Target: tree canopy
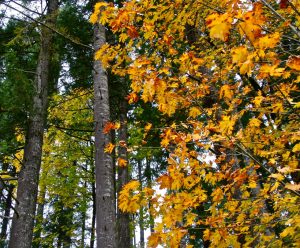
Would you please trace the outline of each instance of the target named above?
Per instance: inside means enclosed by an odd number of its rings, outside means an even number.
[[[0,1],[0,6],[19,12],[19,16],[14,16],[2,8],[0,18],[5,18],[0,29],[0,213],[1,220],[0,246],[18,248],[65,247],[125,247],[299,247],[300,231],[299,197],[300,193],[299,153],[300,149],[299,111],[300,55],[300,2],[296,0],[193,0],[62,1],[53,0],[37,3],[37,1]]]

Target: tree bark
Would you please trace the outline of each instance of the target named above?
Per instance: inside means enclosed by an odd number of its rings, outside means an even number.
[[[35,248],[39,248],[40,246],[41,241],[41,237],[43,221],[44,210],[46,193],[46,185],[43,184],[40,190],[40,193],[38,203],[36,218],[35,227],[36,232],[34,234],[33,242],[32,247]]]
[[[151,163],[146,157],[146,162],[145,175],[147,182],[147,186],[148,188],[152,188],[152,176]],[[151,203],[150,200],[148,204],[149,210],[149,217],[150,229],[151,233],[154,233],[154,219],[150,211],[151,207]]]
[[[108,92],[108,81],[106,73],[100,61],[94,61],[93,67],[94,91],[94,110],[95,132],[95,163],[96,185],[96,201],[97,205],[96,212],[96,222],[97,244],[97,248],[112,248],[117,247],[116,236],[116,209],[115,205],[114,182],[113,164],[111,156],[104,152],[104,148],[111,140],[110,134],[104,134],[103,131],[104,126],[110,119],[109,93]],[[106,41],[105,33],[105,29],[101,24],[96,24],[94,28],[94,48],[96,52]]]
[[[5,203],[4,218],[2,222],[0,237],[0,247],[4,247],[6,242],[7,236],[7,229],[9,221],[10,213],[11,206],[12,202],[12,197],[14,186],[15,185],[10,184],[8,187],[8,191],[6,201]]]
[[[53,35],[51,30],[42,27],[41,38],[41,45],[34,84],[34,88],[32,109],[29,116],[28,126],[24,151],[23,165],[21,169],[18,182],[17,195],[18,204],[16,206],[17,214],[15,214],[13,219],[9,244],[9,248],[30,248],[32,241],[34,222],[38,190],[39,175],[42,153],[43,137],[47,108],[48,86],[50,54],[50,49]],[[50,26],[54,24],[55,20],[55,15],[52,14],[58,9],[58,0],[48,0],[48,11],[49,17],[46,22]]]
[[[95,232],[96,216],[96,190],[94,181],[93,179],[92,186],[92,195],[93,203],[92,218],[91,233],[90,244],[90,248],[94,248],[95,238]]]
[[[121,248],[127,248],[131,246],[130,231],[130,218],[128,213],[125,213],[121,211],[118,211],[117,219],[118,227],[118,247]],[[123,142],[127,143],[127,103],[124,97],[120,97],[122,98],[120,104],[120,118],[121,126],[119,132],[119,137],[120,141],[125,141]],[[129,178],[128,171],[128,166],[122,167],[119,166],[118,169],[118,189],[117,187],[118,195],[124,185],[128,182]],[[119,151],[118,153],[119,157],[127,160],[127,151],[126,147],[119,147]]]
[[[144,208],[142,207],[140,207],[139,214],[139,223],[140,241],[140,247],[143,248],[145,247],[144,223]],[[138,177],[141,187],[141,191],[142,189],[142,164],[141,160],[138,160]]]

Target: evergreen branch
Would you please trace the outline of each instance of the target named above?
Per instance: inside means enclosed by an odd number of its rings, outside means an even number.
[[[83,47],[88,48],[88,49],[93,51],[94,50],[93,47],[90,46],[82,43],[65,34],[62,33],[56,29],[34,18],[33,18],[19,10],[9,5],[10,4],[2,3],[6,6],[11,9],[16,11],[29,19],[49,29],[57,34],[61,36],[67,40],[68,40],[72,43]]]

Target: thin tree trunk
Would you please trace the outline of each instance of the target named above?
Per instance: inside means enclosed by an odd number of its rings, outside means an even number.
[[[143,207],[140,207],[139,214],[139,219],[140,243],[140,247],[143,248],[145,247],[145,243],[144,230],[144,211]],[[142,164],[140,160],[138,160],[138,176],[141,187],[141,191],[142,189]]]
[[[118,227],[118,247],[121,248],[127,248],[131,246],[130,231],[130,218],[128,213],[125,213],[121,211],[118,211],[117,219]],[[122,98],[120,104],[120,118],[121,126],[119,132],[119,137],[120,141],[125,141],[123,142],[127,143],[127,103],[125,99],[126,98]],[[123,167],[118,166],[118,185],[117,189],[118,195],[124,184],[128,183],[129,177],[128,172],[128,168],[127,166]],[[119,157],[124,159],[127,160],[127,151],[126,147],[119,147],[119,151],[118,153]]]
[[[146,158],[146,165],[145,174],[147,181],[147,186],[148,188],[152,188],[152,179],[151,181],[152,174],[151,169],[151,165],[150,161]],[[150,211],[151,207],[151,203],[150,200],[148,204],[149,208],[149,214],[150,230],[152,234],[154,231],[154,219]]]
[[[82,220],[81,233],[81,243],[80,247],[84,248],[85,239],[86,223],[85,224],[86,220],[86,213],[84,209],[82,212],[82,217],[81,222]],[[86,187],[86,181],[85,183],[85,189]]]
[[[9,248],[30,248],[32,241],[34,222],[38,190],[39,175],[42,153],[43,137],[47,108],[48,85],[50,54],[50,49],[53,35],[51,30],[42,27],[41,47],[38,60],[34,89],[32,109],[31,113],[29,115],[29,120],[25,146],[23,164],[19,176],[17,194],[18,203],[16,206],[17,214],[15,214],[13,219],[9,244]],[[53,25],[55,20],[55,15],[52,14],[58,9],[58,0],[48,0],[48,14],[52,16],[47,19],[48,25]]]
[[[43,219],[44,209],[45,203],[46,189],[46,185],[43,185],[41,188],[40,193],[38,205],[37,212],[35,227],[36,231],[34,234],[33,244],[33,248],[39,248],[40,246],[41,240],[41,235]]]
[[[95,236],[95,232],[96,216],[96,191],[95,184],[93,181],[92,188],[92,196],[93,202],[92,219],[91,233],[90,244],[90,248],[94,248]]]
[[[109,97],[108,90],[108,81],[106,73],[101,64],[100,61],[94,61],[93,75],[94,81],[94,110],[95,132],[95,162],[96,184],[96,201],[97,205],[96,216],[97,229],[96,227],[97,239],[97,248],[112,248],[117,247],[116,236],[116,211],[115,202],[113,165],[111,156],[104,152],[104,147],[111,142],[110,134],[104,134],[103,131],[104,125],[109,121],[110,117]],[[105,33],[105,29],[101,24],[96,24],[94,30],[94,48],[96,52],[106,41]]]
[[[9,185],[8,187],[8,191],[6,200],[5,205],[4,217],[1,228],[0,241],[0,247],[4,247],[5,242],[7,238],[7,229],[9,221],[10,212],[12,201],[12,195],[14,187],[14,185]]]

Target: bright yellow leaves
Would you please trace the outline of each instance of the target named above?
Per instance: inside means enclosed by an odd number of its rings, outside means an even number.
[[[232,99],[234,94],[233,91],[229,85],[223,85],[220,90],[220,98],[224,98],[228,100],[231,100]]]
[[[108,3],[104,2],[100,2],[96,3],[94,7],[94,11],[92,15],[90,17],[90,22],[94,24],[98,21],[99,21],[99,17],[99,16],[101,12],[101,8],[109,6],[108,5]],[[104,15],[103,14],[100,18],[103,18]],[[104,24],[103,22],[100,23]]]
[[[254,10],[249,11],[245,14],[241,16],[242,21],[240,21],[239,26],[239,31],[242,36],[245,35],[247,39],[248,39],[252,42],[253,42],[258,38],[262,36],[262,30],[261,26],[265,23],[266,19],[262,9],[263,5],[260,3],[255,3],[253,9]]]
[[[115,147],[115,145],[111,143],[110,143],[106,145],[104,149],[104,152],[109,153],[111,154]]]
[[[128,163],[129,162],[125,159],[123,158],[118,158],[117,163],[119,167],[126,167]]]
[[[119,196],[118,201],[119,199],[118,207],[124,212],[134,213],[135,212],[142,206],[148,205],[147,204],[150,199],[151,199],[154,192],[152,189],[145,187],[144,189],[140,190],[140,184],[137,180],[132,180],[127,184],[123,186],[123,188],[120,193]]]
[[[200,109],[196,107],[191,107],[189,111],[189,116],[194,118],[198,117],[201,113]]]
[[[138,181],[131,181],[123,187],[122,191],[120,193],[119,198],[119,202],[118,207],[124,212],[136,212],[140,207],[141,197],[138,190],[139,190],[140,184]]]
[[[138,103],[139,98],[157,108],[166,118],[175,119],[174,124],[169,124],[160,131],[160,147],[169,153],[168,166],[155,182],[159,189],[167,192],[162,196],[156,193],[152,198],[135,183],[124,190],[120,203],[122,210],[130,212],[136,210],[145,203],[145,199],[150,200],[153,207],[150,211],[154,218],[161,220],[155,223],[155,232],[150,236],[148,246],[155,247],[160,244],[170,247],[179,247],[182,237],[188,246],[191,237],[185,231],[195,228],[207,228],[201,238],[209,240],[212,247],[230,247],[251,246],[254,242],[262,246],[268,246],[276,234],[266,235],[266,227],[274,231],[284,215],[299,217],[295,204],[295,199],[289,201],[293,192],[299,190],[299,185],[292,180],[299,167],[297,154],[299,151],[297,134],[298,130],[298,89],[300,61],[297,51],[298,43],[292,36],[287,24],[282,22],[262,1],[229,1],[213,0],[209,7],[202,1],[168,1],[129,1],[120,9],[109,15],[107,23],[126,46],[108,46],[99,53],[97,57],[113,68],[118,75],[127,75],[131,81],[131,92],[127,98],[130,104]],[[296,234],[289,235],[285,229],[274,245],[281,243],[288,247],[293,241],[283,238],[287,237],[291,240],[296,240]],[[272,6],[290,22],[297,20],[295,13],[290,8],[288,14],[282,12],[275,2]],[[147,123],[143,129],[145,142],[152,127]],[[273,204],[274,208],[269,214],[266,202]],[[128,13],[139,19],[136,23]],[[239,235],[243,235],[245,242],[238,239]],[[292,222],[293,228],[287,230],[293,231],[296,223]],[[109,146],[107,150],[112,151],[115,147]],[[212,7],[219,7],[218,13]],[[121,61],[126,61],[125,69]]]
[[[232,51],[232,61],[233,63],[238,65],[239,69],[239,72],[242,74],[249,74],[251,73],[254,66],[253,59],[255,55],[253,53],[249,53],[247,48],[244,46],[239,46],[241,47],[234,48]]]
[[[210,30],[210,36],[211,38],[220,39],[223,41],[228,41],[229,37],[232,20],[232,19],[231,15],[227,13],[223,14],[219,14],[215,13],[216,14],[209,15],[206,19],[206,24]]]

